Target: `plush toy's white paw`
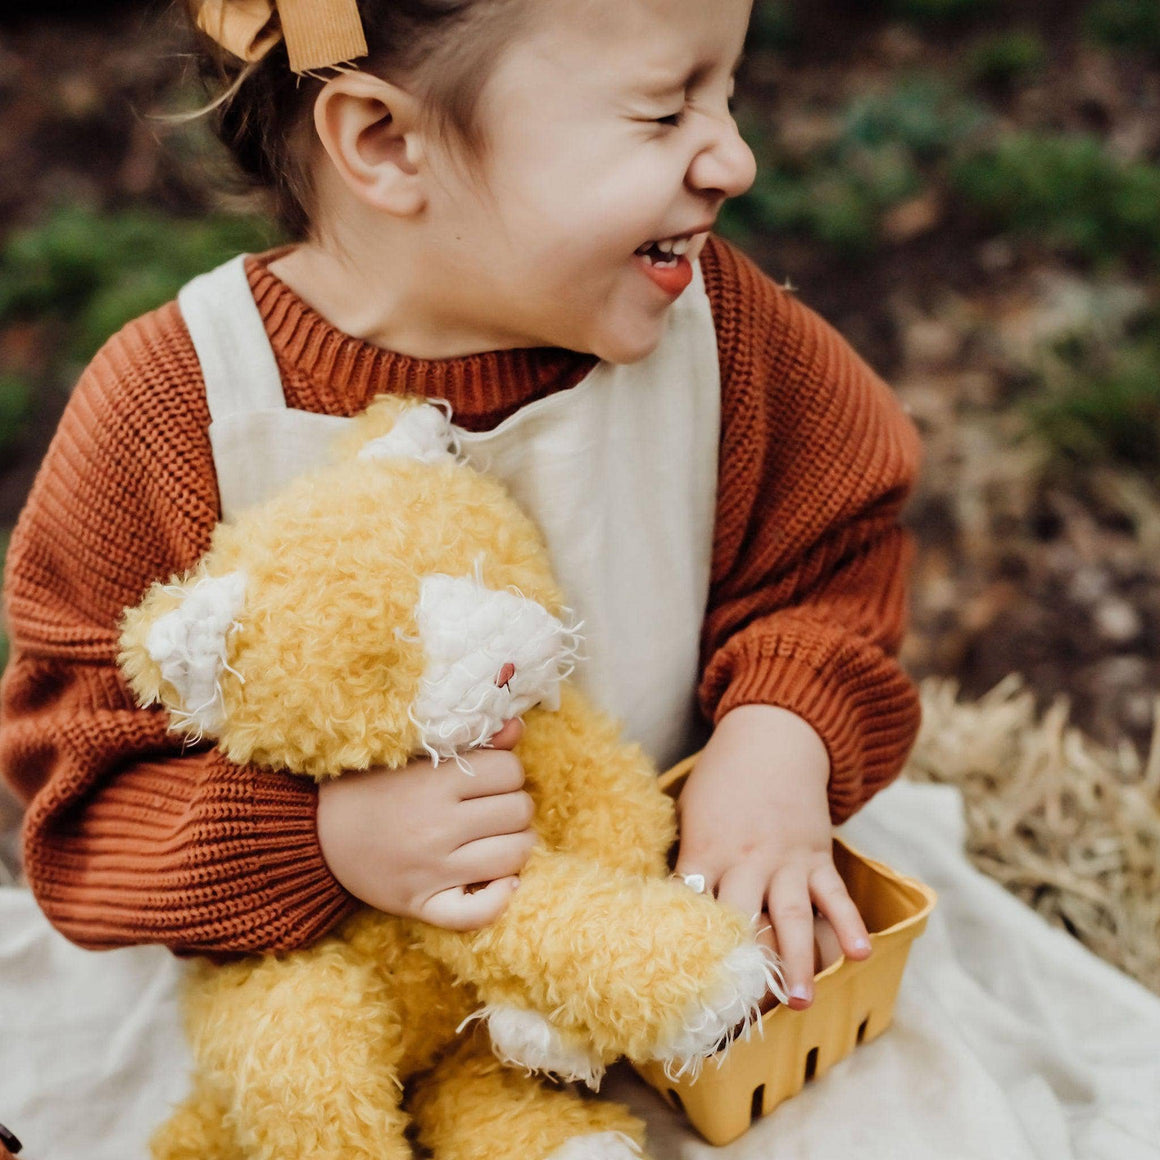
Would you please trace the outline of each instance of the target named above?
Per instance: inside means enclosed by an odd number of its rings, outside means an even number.
[[[472,1017],[486,1021],[494,1053],[503,1063],[530,1071],[551,1074],[567,1082],[579,1081],[598,1091],[605,1069],[600,1060],[582,1047],[567,1042],[556,1028],[538,1013],[506,1005],[493,1005],[485,1008]]]
[[[639,1160],[642,1154],[637,1145],[627,1136],[619,1132],[602,1132],[575,1137],[550,1154],[547,1160]]]
[[[671,1079],[698,1074],[703,1059],[726,1045],[737,1028],[745,1034],[760,1015],[760,1004],[768,989],[784,1004],[787,998],[778,962],[773,952],[756,944],[748,944],[737,948],[727,956],[715,984],[687,1010],[676,1033],[654,1047],[653,1058],[664,1063],[666,1073]]]

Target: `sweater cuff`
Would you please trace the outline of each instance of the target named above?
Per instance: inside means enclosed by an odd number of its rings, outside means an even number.
[[[746,654],[712,712],[714,726],[731,710],[744,704],[764,704],[785,708],[805,720],[821,736],[830,757],[831,770],[828,790],[831,818],[835,826],[848,818],[899,774],[917,733],[922,713],[916,690],[903,672],[891,663],[891,672],[883,672],[883,664],[866,663],[862,672],[838,671],[836,664],[817,665],[796,655],[779,655],[777,641],[761,639],[747,643]]]
[[[338,883],[323,857],[317,834],[318,789],[315,783],[286,774],[253,768],[247,771],[252,779],[251,801],[255,831],[263,837],[254,839],[248,848],[265,873],[265,888],[262,892],[263,916],[268,924],[256,938],[256,946],[263,951],[293,950],[314,943],[361,904]]]
[[[175,759],[138,761],[118,775],[85,809],[83,829],[72,834],[64,849],[40,839],[26,842],[26,868],[43,910],[70,939],[93,950],[142,943],[160,943],[180,954],[231,955],[296,950],[317,940],[359,905],[333,877],[323,858],[316,833],[317,789],[310,781],[249,766],[236,766],[214,750]]]

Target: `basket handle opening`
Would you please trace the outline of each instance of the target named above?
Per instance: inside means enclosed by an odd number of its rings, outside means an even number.
[[[754,1089],[751,1102],[751,1121],[755,1122],[764,1115],[764,1097],[765,1085],[761,1084]]]

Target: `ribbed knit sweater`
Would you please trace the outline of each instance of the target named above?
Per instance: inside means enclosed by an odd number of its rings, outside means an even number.
[[[203,381],[178,305],[172,302],[128,324],[97,353],[75,389],[10,542],[5,591],[12,655],[0,691],[0,772],[28,805],[24,834],[25,873],[46,916],[69,938],[92,949],[156,941],[184,954],[290,950],[317,939],[355,906],[325,865],[315,831],[316,787],[285,773],[232,765],[213,747],[182,748],[161,711],[137,707],[115,664],[119,616],[155,580],[188,569],[206,549],[219,514]],[[920,713],[915,690],[894,659],[905,625],[905,574],[912,546],[897,517],[917,474],[918,437],[888,389],[834,330],[725,243],[712,239],[701,258],[718,338],[722,383],[722,433],[710,597],[702,638],[699,706],[710,723],[742,703],[765,703],[790,708],[817,729],[832,759],[829,796],[833,821],[844,820],[897,775],[916,733]],[[341,333],[269,271],[275,251],[247,258],[246,271],[293,408],[346,416],[359,413],[378,393],[417,393],[450,401],[458,425],[486,431],[532,400],[575,386],[594,365],[593,357],[555,349],[510,350],[431,362],[405,357]]]

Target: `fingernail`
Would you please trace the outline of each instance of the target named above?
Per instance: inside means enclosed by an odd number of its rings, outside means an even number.
[[[789,993],[790,998],[809,1003],[813,998],[813,992],[812,987],[799,984],[791,989]]]
[[[521,881],[519,878],[515,878],[512,883],[511,889],[514,891],[520,887]]]
[[[859,938],[853,944],[854,950],[861,952],[871,950],[871,944],[867,939]]]

